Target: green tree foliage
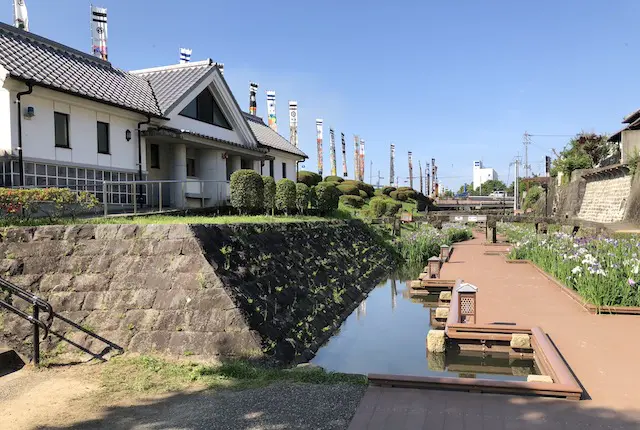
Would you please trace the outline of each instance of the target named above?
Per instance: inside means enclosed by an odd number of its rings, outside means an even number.
[[[398,187],[398,189],[397,190],[399,194],[401,193],[405,194],[407,198],[404,200],[410,199],[414,199],[418,196],[418,192],[410,187]]]
[[[336,176],[328,176],[323,180],[326,182],[335,182],[340,183],[344,182],[344,179],[342,177]]]
[[[335,184],[330,182],[320,182],[315,188],[317,198],[316,203],[316,208],[320,214],[328,214],[338,209],[340,193]]]
[[[540,198],[544,192],[542,187],[537,185],[530,188],[525,197],[523,207],[525,210],[533,207]]]
[[[394,216],[400,211],[402,207],[402,203],[389,199],[385,199],[386,201],[386,206],[385,215],[388,216]]]
[[[317,208],[317,197],[316,188],[317,187],[313,186],[309,188],[309,204],[311,208]]]
[[[610,156],[612,152],[619,154],[619,149],[608,142],[608,136],[592,133],[581,132],[571,139],[564,149],[560,152],[559,157],[552,161],[551,176],[556,176],[560,172],[569,177],[574,170],[592,168],[601,165],[606,158]]]
[[[432,205],[432,200],[428,197],[421,193],[418,193],[418,194],[415,200],[416,200],[416,209],[418,212],[422,212]]]
[[[299,214],[304,214],[309,206],[310,198],[310,187],[303,183],[296,183],[296,207]]]
[[[361,190],[358,189],[354,184],[348,183],[342,183],[336,187],[340,192],[342,195],[346,195],[359,196]]]
[[[362,208],[364,204],[365,203],[363,198],[359,196],[351,195],[342,195],[341,197],[340,195],[340,200],[344,205],[349,206],[355,208]]]
[[[363,198],[364,199],[370,198],[369,197],[368,193],[362,190],[358,190],[359,192],[359,196]]]
[[[235,172],[231,175],[230,185],[231,199],[231,205],[236,209],[242,213],[247,213],[260,211],[263,207],[264,197],[264,186],[262,178],[258,173],[253,170],[247,169],[242,169]]]
[[[479,189],[475,190],[477,193],[476,195],[488,196],[490,194],[495,191],[506,191],[507,187],[502,181],[498,180],[490,180],[485,182],[481,185]]]
[[[297,175],[297,182],[303,183],[310,187],[314,186],[322,181],[322,177],[318,174],[314,172],[306,171],[299,171]]]
[[[274,214],[275,209],[276,184],[273,177],[269,176],[262,176],[263,184],[264,208],[268,214]]]
[[[286,214],[291,214],[295,210],[296,206],[296,186],[294,182],[290,180],[285,178],[277,182],[276,191],[276,208]]]
[[[408,194],[404,191],[396,190],[397,191],[392,191],[389,196],[394,200],[401,201],[407,201],[409,197],[408,198]]]

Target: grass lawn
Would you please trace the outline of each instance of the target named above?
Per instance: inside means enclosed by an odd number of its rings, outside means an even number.
[[[41,218],[25,220],[14,220],[6,219],[0,220],[0,227],[36,226],[47,225],[95,224],[228,224],[251,223],[282,223],[305,222],[320,222],[338,219],[348,219],[352,218],[349,212],[342,210],[338,210],[334,215],[329,217],[311,216],[284,216],[280,215],[276,216],[259,215],[249,216],[232,215],[220,216],[181,216],[177,215],[125,216],[98,217],[88,218],[78,218],[74,220],[69,218],[55,219],[52,221],[47,218]]]
[[[368,384],[366,376],[362,375],[327,372],[320,368],[309,367],[288,369],[267,367],[240,360],[224,362],[218,365],[208,365],[193,363],[170,361],[149,355],[125,356],[112,358],[103,368],[101,373],[102,385],[107,393],[131,392],[142,393],[160,393],[180,390],[195,386],[203,386],[210,389],[223,388],[243,389],[264,386],[277,381],[283,381],[320,384],[346,383],[360,385]]]

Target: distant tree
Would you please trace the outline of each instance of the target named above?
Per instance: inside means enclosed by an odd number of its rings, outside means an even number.
[[[551,176],[556,176],[560,172],[569,177],[574,170],[591,168],[609,164],[613,161],[620,159],[619,148],[617,144],[608,142],[608,136],[594,133],[589,133],[581,132],[571,139],[555,160],[552,161]]]
[[[481,184],[480,188],[477,190],[479,194],[478,195],[486,196],[490,194],[495,191],[504,191],[508,188],[502,181],[498,180],[490,180]]]

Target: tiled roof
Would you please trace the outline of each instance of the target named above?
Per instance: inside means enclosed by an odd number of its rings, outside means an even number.
[[[275,149],[290,153],[301,157],[308,158],[306,154],[283,137],[265,124],[262,118],[252,115],[244,111],[243,114],[252,131],[256,137],[260,144]]]
[[[267,153],[266,149],[259,147],[251,147],[234,142],[199,133],[188,130],[174,128],[166,126],[160,127],[152,127],[142,132],[143,136],[147,137],[162,136],[168,136],[178,138],[183,138],[183,135],[193,136],[221,143],[261,153]]]
[[[194,87],[201,83],[216,68],[216,63],[209,59],[204,61],[133,71],[131,73],[149,81],[156,96],[161,111],[165,114],[181,101],[189,92]]]
[[[16,28],[4,23],[0,23],[0,63],[14,78],[24,81],[30,81],[38,85],[131,110],[160,117],[161,113],[150,85],[146,80],[114,67],[110,63],[93,56],[25,31]]]

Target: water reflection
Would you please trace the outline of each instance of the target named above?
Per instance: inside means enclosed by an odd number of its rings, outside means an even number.
[[[350,373],[378,373],[425,376],[460,376],[505,380],[526,380],[526,375],[537,372],[532,361],[510,360],[507,355],[487,355],[449,351],[447,354],[432,355],[426,351],[426,337],[431,325],[431,311],[437,307],[437,296],[419,297],[412,296],[404,280],[415,278],[409,268],[402,276],[397,275],[376,287],[346,320],[338,331],[318,352],[312,362],[329,370]]]

